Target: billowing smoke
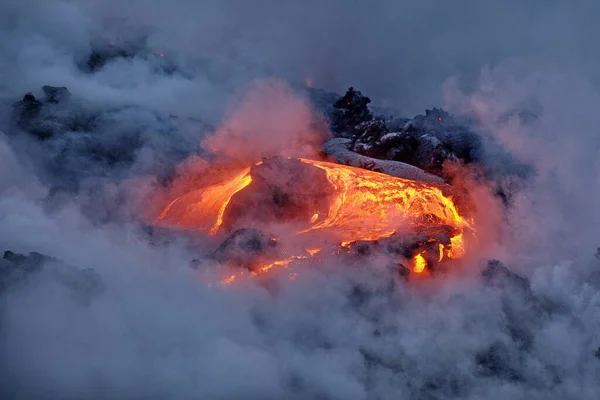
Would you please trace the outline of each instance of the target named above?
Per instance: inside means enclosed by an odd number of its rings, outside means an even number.
[[[599,170],[598,109],[595,2],[487,2],[385,2],[319,1],[292,5],[284,2],[32,1],[13,1],[0,5],[0,248],[5,252],[0,264],[0,391],[3,398],[116,398],[305,399],[596,398],[600,387],[600,262],[596,256]],[[454,183],[471,191],[481,241],[456,269],[430,279],[407,283],[375,256],[350,264],[331,262],[304,271],[293,280],[276,275],[266,284],[254,279],[229,287],[205,286],[190,262],[211,263],[205,258],[219,243],[210,238],[194,239],[183,235],[153,236],[147,227],[168,201],[195,186],[210,183],[216,168],[275,155],[314,156],[328,131],[322,114],[339,96],[302,86],[308,78],[314,87],[341,93],[352,85],[372,97],[374,109],[406,118],[437,105],[468,119],[482,140],[481,164],[461,169]]]

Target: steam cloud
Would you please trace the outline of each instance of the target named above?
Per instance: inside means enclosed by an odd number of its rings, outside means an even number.
[[[35,251],[56,258],[52,263],[81,270],[91,267],[102,279],[105,290],[89,302],[77,300],[63,275],[45,269],[0,293],[0,390],[5,398],[130,398],[299,399],[596,398],[600,388],[600,261],[594,257],[600,213],[595,202],[600,194],[598,93],[597,2],[518,1],[378,2],[376,6],[358,1],[281,2],[45,1],[7,0],[0,7],[0,107],[0,225],[0,249],[26,254]],[[209,241],[190,246],[181,238],[165,246],[149,245],[140,229],[174,193],[207,178],[211,151],[238,161],[299,147],[309,153],[325,131],[297,84],[308,78],[324,89],[340,91],[351,85],[406,115],[437,104],[476,120],[482,133],[503,144],[516,159],[536,169],[501,214],[485,187],[479,187],[478,217],[483,228],[481,247],[452,274],[422,285],[389,284],[390,274],[375,259],[362,266],[329,265],[303,273],[292,282],[282,279],[275,294],[254,282],[224,289],[203,287],[188,264],[215,246]],[[68,86],[75,120],[95,121],[64,142],[47,143],[16,135],[10,106],[27,92],[39,95],[42,85]],[[97,43],[137,43],[165,56],[114,59],[92,74],[80,68]],[[481,276],[482,266],[495,257],[531,284],[512,274],[505,279]],[[100,163],[88,154],[127,152],[130,163]],[[176,73],[165,73],[164,57],[175,65]],[[530,122],[520,117],[523,109],[537,116]],[[98,148],[90,146],[89,135],[100,137]]]

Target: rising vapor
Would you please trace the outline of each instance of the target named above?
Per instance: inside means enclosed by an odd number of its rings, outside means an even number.
[[[383,1],[372,4],[356,1],[256,2],[7,0],[0,5],[0,233],[0,393],[4,399],[137,398],[283,399],[597,399],[600,386],[600,263],[596,199],[600,195],[599,84],[597,1],[512,1]],[[422,174],[466,192],[477,238],[451,268],[423,279],[406,278],[378,251],[322,257],[321,262],[261,279],[239,279],[230,285],[207,284],[221,279],[219,262],[227,235],[203,235],[153,224],[164,209],[179,196],[216,183],[235,167],[248,167],[266,157],[323,158],[321,146],[332,138],[331,109],[351,85],[370,97],[374,120],[360,127],[379,136],[371,143],[356,137],[337,138],[345,155],[384,149],[387,142],[430,128],[450,115],[437,109],[413,118],[436,106],[453,113],[452,128],[464,123],[478,142],[470,164],[435,165]],[[299,254],[290,223],[270,225],[277,236],[292,240],[287,256]],[[284,167],[269,174],[275,188],[290,187]],[[298,184],[317,186],[317,181],[300,174]],[[369,167],[386,173],[390,164],[374,164]],[[256,239],[263,245],[273,239],[269,235]]]

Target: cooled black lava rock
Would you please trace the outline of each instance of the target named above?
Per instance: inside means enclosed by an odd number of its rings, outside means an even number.
[[[356,147],[356,143],[360,141],[362,146],[371,146],[377,142],[381,137],[388,133],[388,129],[385,123],[382,119],[371,119],[373,120],[366,121],[359,124],[355,127],[355,134],[352,139],[353,144]],[[355,151],[359,152],[359,153],[373,157],[373,156],[356,150],[355,147]]]
[[[37,97],[31,93],[26,94],[23,99],[14,103],[12,109],[12,121],[6,132],[13,139],[14,151],[29,155],[39,180],[52,189],[68,193],[80,192],[82,185],[95,179],[110,180],[119,180],[126,177],[129,170],[138,158],[140,149],[144,149],[142,164],[146,171],[135,171],[154,175],[164,180],[168,177],[169,171],[174,172],[173,166],[186,157],[195,149],[196,145],[186,138],[183,130],[203,131],[211,128],[197,119],[189,118],[180,118],[135,106],[102,107],[79,98],[75,99],[65,86],[44,86]],[[135,168],[142,167],[139,162]],[[98,189],[97,184],[91,189]]]
[[[532,290],[528,280],[509,270],[499,260],[490,260],[482,272],[483,283],[501,294],[503,312],[506,319],[506,326],[512,339],[520,349],[527,350],[533,345],[534,336],[533,332],[538,330],[550,314],[563,312],[560,305],[554,304],[548,300],[535,295]]]
[[[355,136],[352,150],[363,155],[379,159],[401,161],[418,167],[428,172],[441,175],[444,162],[456,162],[460,160],[466,163],[472,162],[479,158],[482,144],[480,137],[461,124],[457,119],[441,109],[434,108],[433,110],[426,110],[426,115],[419,115],[412,119],[399,119],[391,120],[387,124],[379,120],[364,122],[355,128]]]
[[[528,297],[534,296],[531,292],[530,285],[528,280],[510,271],[503,263],[498,260],[489,260],[486,266],[482,273],[483,280],[486,285],[499,287],[503,287],[507,286],[512,287],[518,290]]]
[[[23,100],[16,102],[13,106],[13,114],[20,126],[26,125],[29,121],[34,119],[38,117],[40,113],[42,104],[32,93],[28,93],[24,95]]]
[[[491,134],[486,134],[475,120],[465,117],[452,115],[442,109],[434,108],[412,118],[399,117],[394,113],[382,113],[375,107],[368,107],[370,99],[351,88],[346,94],[340,97],[330,109],[331,131],[336,137],[325,145],[323,151],[327,156],[332,150],[329,143],[345,139],[349,140],[348,153],[385,162],[397,162],[413,166],[432,175],[451,182],[455,177],[455,169],[444,169],[445,165],[455,163],[471,164],[475,163],[485,179],[497,185],[497,194],[508,207],[514,194],[518,192],[526,179],[535,173],[534,167],[518,162]],[[518,110],[513,113],[530,123],[535,120],[535,115],[522,110]],[[341,161],[345,164],[362,167],[358,162],[349,163]],[[346,154],[343,158],[347,160],[353,157]],[[392,116],[381,117],[384,114]]]
[[[21,100],[13,104],[13,110],[12,114],[16,127],[28,133],[35,138],[42,140],[46,140],[75,129],[80,126],[88,124],[89,120],[82,120],[79,114],[69,107],[69,102],[71,95],[66,87],[44,86],[42,89],[44,93],[44,97],[40,101],[31,93],[27,93]]]
[[[70,100],[71,94],[66,87],[57,87],[45,85],[42,89],[45,95],[45,101],[49,103],[54,103],[54,104],[62,102],[66,102]]]
[[[351,86],[346,93],[334,103],[331,117],[331,129],[338,137],[352,137],[358,134],[357,126],[362,123],[370,121],[374,118],[367,105],[372,101],[367,97],[362,95],[360,91],[357,91]]]
[[[232,233],[215,251],[210,257],[216,261],[223,263],[225,262],[240,266],[244,266],[250,268],[258,256],[274,256],[279,244],[269,236],[262,232],[256,229],[239,229]]]
[[[32,252],[27,255],[15,253],[11,251],[5,251],[2,259],[0,259],[0,294],[4,291],[20,284],[26,284],[31,277],[46,274],[44,278],[55,279],[69,289],[74,299],[82,304],[87,305],[96,297],[104,292],[105,287],[100,276],[92,269],[79,269],[62,263],[56,259],[36,252]]]
[[[3,259],[10,262],[11,264],[7,266],[7,270],[3,271],[2,276],[13,273],[17,273],[22,276],[41,271],[43,264],[49,261],[57,261],[54,259],[36,252],[31,252],[28,256],[10,251],[4,251]]]
[[[131,49],[126,50],[126,49],[111,42],[100,44],[96,44],[89,55],[86,61],[81,66],[84,71],[90,72],[94,72],[102,68],[107,63],[115,59],[122,58],[129,58],[135,56],[135,51]]]
[[[94,43],[91,51],[88,56],[79,63],[79,67],[83,72],[90,73],[98,72],[111,63],[120,60],[130,61],[137,59],[149,62],[155,73],[169,75],[177,74],[185,78],[190,78],[190,76],[182,71],[178,66],[161,51],[153,50],[148,47],[147,37],[142,37],[135,40],[118,44],[108,41],[102,41],[98,40]]]

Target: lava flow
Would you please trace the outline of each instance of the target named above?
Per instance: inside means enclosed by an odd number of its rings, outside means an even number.
[[[307,232],[321,229],[334,228],[341,240],[342,244],[363,240],[375,240],[396,233],[402,224],[414,230],[424,226],[443,224],[461,229],[469,227],[468,223],[458,212],[452,199],[444,195],[441,189],[442,185],[399,178],[372,171],[327,162],[301,159],[303,163],[310,164],[325,171],[328,180],[335,189],[335,194],[331,200],[328,214],[323,218],[314,218],[315,224],[302,232]],[[461,258],[464,252],[463,236],[457,233],[447,255],[452,258]]]
[[[447,185],[399,178],[372,171],[328,162],[305,159],[288,159],[294,165],[296,176],[286,176],[284,189],[277,187],[277,183],[269,181],[267,185],[260,186],[260,182],[253,182],[253,178],[258,180],[272,179],[280,171],[280,165],[274,165],[275,175],[260,173],[259,168],[268,168],[261,162],[242,170],[218,184],[194,190],[179,197],[169,204],[155,221],[155,225],[174,227],[196,231],[212,236],[227,230],[235,223],[227,219],[235,219],[241,210],[252,210],[256,208],[247,203],[255,191],[274,191],[263,198],[268,200],[280,196],[306,215],[295,235],[304,239],[316,233],[328,235],[344,247],[360,241],[373,241],[397,234],[421,234],[445,227],[448,240],[433,244],[437,252],[435,263],[445,258],[461,258],[464,254],[464,231],[471,230],[470,224],[459,212],[449,192],[451,188]],[[285,267],[294,260],[310,258],[319,250],[312,247],[303,255],[296,255],[280,260],[267,262],[252,269],[251,277],[276,267]],[[411,256],[412,272],[419,273],[424,271],[428,264],[425,250],[420,250]],[[316,184],[311,183],[312,188],[301,183],[300,177],[309,175],[322,176],[324,194],[314,193]],[[326,206],[319,209],[310,209],[320,202],[324,202]],[[236,279],[236,275],[232,275],[223,282],[229,283]],[[253,215],[255,221],[263,220],[262,215]],[[303,202],[288,200],[296,195]],[[282,209],[281,203],[277,203],[276,208]],[[269,201],[260,201],[255,204],[262,204]],[[231,210],[237,207],[238,214]],[[311,178],[305,181],[320,180]],[[308,201],[311,196],[317,198]],[[274,214],[269,211],[262,214]],[[427,243],[435,241],[430,238]]]
[[[231,178],[223,182],[203,188],[195,190],[177,198],[166,207],[155,222],[155,224],[172,225],[185,229],[195,230],[200,231],[212,236],[216,234],[223,223],[223,215],[233,195],[243,189],[251,183],[250,167],[244,169]],[[164,224],[167,220],[168,224]]]

